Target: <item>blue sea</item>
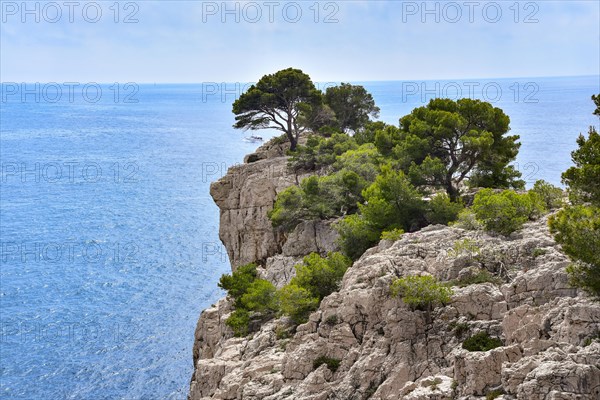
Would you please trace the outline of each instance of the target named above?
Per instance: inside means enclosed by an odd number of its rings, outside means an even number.
[[[231,103],[244,85],[228,84],[121,84],[78,87],[70,93],[63,84],[22,86],[4,82],[0,114],[1,147],[0,208],[1,399],[185,399],[192,370],[193,333],[200,312],[223,295],[216,285],[220,275],[230,270],[226,254],[218,238],[219,211],[209,195],[209,185],[259,145],[243,141],[244,133],[232,129]],[[598,76],[585,77],[395,82],[362,82],[381,109],[380,120],[396,124],[399,118],[434,97],[469,97],[485,99],[504,110],[511,118],[511,133],[520,135],[522,146],[516,164],[529,184],[540,178],[560,185],[560,173],[568,167],[577,136],[598,122],[590,96],[600,91]],[[258,133],[268,139],[275,132]]]

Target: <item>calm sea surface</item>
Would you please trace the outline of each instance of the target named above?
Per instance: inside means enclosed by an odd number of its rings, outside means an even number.
[[[35,95],[9,95],[14,88],[4,88],[1,106],[0,248],[1,364],[0,398],[11,399],[185,399],[192,369],[191,354],[195,324],[201,311],[223,295],[216,285],[220,274],[230,271],[227,257],[218,239],[218,209],[209,196],[209,184],[258,146],[242,141],[243,133],[233,130],[231,108],[233,83],[224,94],[213,85],[139,85],[137,92],[121,83],[117,97],[116,87],[103,86],[99,100],[76,89],[71,102],[66,89],[55,103],[56,90],[48,86],[36,103]],[[517,164],[529,184],[540,178],[559,185],[561,172],[569,166],[577,135],[598,122],[589,96],[600,91],[598,77],[579,77],[425,82],[363,82],[381,108],[381,119],[391,124],[434,96],[479,98],[492,101],[511,117],[512,134],[520,134],[522,145]]]

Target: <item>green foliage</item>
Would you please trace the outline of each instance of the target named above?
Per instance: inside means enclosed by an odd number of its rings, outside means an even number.
[[[422,225],[424,219],[425,203],[420,195],[402,171],[395,171],[389,165],[385,165],[373,184],[366,188],[362,194],[366,203],[359,205],[360,212],[372,227],[378,230],[379,234],[384,230],[399,228],[406,231],[413,230]]]
[[[411,184],[403,172],[394,170],[388,165],[384,165],[381,174],[376,177],[375,182],[365,189],[362,193],[365,203],[357,205],[361,213],[347,216],[336,224],[335,228],[340,235],[339,243],[343,253],[355,260],[367,249],[377,243],[384,231],[405,230],[415,229],[423,223],[425,208],[425,204],[420,195]]]
[[[500,193],[496,193],[491,189],[483,189],[476,194],[472,208],[478,220],[482,222],[484,226],[487,230],[507,235],[521,228],[524,223],[542,213],[544,209],[544,205],[540,197],[536,193],[519,194],[511,190],[505,190]]]
[[[277,305],[275,301],[275,297],[276,289],[273,284],[268,281],[261,279],[257,279],[249,286],[246,292],[242,296],[240,300],[242,307],[248,310],[263,313],[275,312],[277,309]]]
[[[305,323],[312,311],[316,310],[320,302],[323,298],[339,288],[339,284],[346,270],[351,264],[351,260],[339,253],[330,253],[324,258],[315,253],[312,253],[303,259],[303,263],[295,266],[296,272],[296,276],[277,293],[279,307],[282,314],[289,316],[296,324]]]
[[[336,171],[342,170],[344,169],[355,172],[367,182],[371,183],[375,181],[376,176],[379,174],[380,170],[379,166],[383,158],[376,148],[372,143],[368,143],[362,145],[355,149],[349,150],[338,156],[336,161],[333,166]]]
[[[313,365],[313,369],[315,370],[320,366],[323,364],[327,365],[327,366],[334,374],[340,366],[341,360],[324,356],[321,356],[314,360]]]
[[[319,177],[314,175],[306,178],[301,182],[300,187],[292,186],[279,193],[273,209],[268,214],[274,226],[290,231],[301,222],[306,220],[325,219],[356,211],[358,202],[362,200],[362,193],[368,182],[355,172],[345,168],[330,175]]]
[[[504,283],[500,277],[494,275],[485,269],[480,269],[477,273],[460,279],[455,282],[457,286],[462,287],[468,286],[473,284],[490,283],[497,285]]]
[[[250,315],[248,311],[242,308],[240,308],[232,312],[225,322],[233,331],[236,337],[242,337],[246,336],[249,332]]]
[[[521,174],[507,165],[515,159],[519,147],[518,136],[505,136],[509,129],[509,119],[501,109],[493,107],[490,103],[465,98],[455,101],[448,99],[432,99],[427,106],[414,109],[410,114],[400,119],[401,139],[405,147],[409,142],[408,150],[399,148],[396,154],[405,157],[410,156],[415,164],[412,168],[411,176],[420,176],[421,180],[430,182],[445,189],[452,200],[457,200],[459,193],[458,188],[462,181],[470,175],[481,183],[493,187],[505,187]]]
[[[263,76],[257,83],[253,85],[234,102],[232,112],[236,114],[234,128],[255,130],[268,128],[280,130],[285,133],[291,144],[292,152],[296,147],[299,134],[306,129],[308,123],[300,124],[299,115],[310,115],[313,109],[320,106],[322,99],[321,92],[316,89],[309,76],[298,69],[288,68],[275,73]]]
[[[563,199],[564,195],[563,190],[543,180],[537,180],[534,185],[530,192],[534,193],[539,196],[545,205],[546,209],[549,210],[556,209],[562,207],[563,203]]]
[[[272,210],[267,213],[272,222],[273,226],[277,226],[282,228],[287,231],[291,231],[298,223],[305,219],[311,219],[314,217],[311,213],[310,208],[310,204],[306,204],[303,191],[299,186],[290,186],[278,194],[276,201]]]
[[[277,295],[281,313],[290,317],[295,324],[300,324],[306,322],[311,312],[317,309],[319,304],[319,299],[311,295],[310,291],[294,284],[288,284],[278,291]]]
[[[473,257],[479,254],[481,249],[477,242],[468,238],[464,238],[466,239],[454,241],[452,249],[449,251],[449,255],[453,257],[458,257],[464,254],[466,254]]]
[[[480,332],[468,338],[464,341],[462,345],[463,349],[470,351],[488,351],[495,348],[503,346],[503,342],[499,339],[490,337],[487,332]]]
[[[486,400],[493,400],[497,398],[503,394],[503,392],[498,390],[494,390],[489,392],[486,394]]]
[[[461,201],[452,202],[450,198],[446,193],[434,195],[428,204],[428,210],[426,214],[427,221],[431,224],[440,224],[447,225],[451,222],[456,221],[460,212],[465,208]]]
[[[413,309],[417,309],[431,311],[437,305],[444,305],[449,302],[453,293],[451,289],[440,282],[432,276],[407,276],[407,277],[396,279],[391,286],[391,294],[394,296],[401,296],[404,303],[408,305]]]
[[[360,145],[368,143],[375,143],[375,136],[377,131],[383,130],[389,125],[381,121],[375,121],[373,122],[369,122],[361,129],[354,133],[353,137],[355,138],[356,142]]]
[[[397,229],[395,229],[387,231],[383,231],[380,238],[382,240],[387,240],[396,241],[400,239],[404,233],[404,230],[395,228]]]
[[[226,324],[231,327],[236,336],[244,336],[249,333],[250,313],[254,313],[258,317],[263,317],[269,314],[273,314],[278,308],[275,295],[277,289],[269,282],[262,279],[257,279],[256,264],[252,263],[240,267],[230,275],[225,274],[220,278],[219,287],[227,291],[229,297],[233,298],[235,310],[226,320]]]
[[[345,217],[333,226],[339,234],[338,243],[343,253],[354,260],[358,259],[367,249],[373,246],[378,242],[381,235],[381,231],[371,226],[363,216],[358,214],[353,214]]]
[[[305,145],[301,145],[296,148],[296,151],[291,153],[289,164],[294,170],[308,170],[306,171],[316,170],[332,164],[336,161],[336,157],[341,155],[349,150],[356,149],[358,146],[353,138],[345,134],[339,133],[334,133],[328,138],[315,135],[309,136]]]
[[[379,109],[376,105],[371,94],[367,92],[363,86],[346,83],[341,83],[339,86],[327,87],[324,97],[324,102],[335,113],[335,127],[339,129],[343,132],[350,130],[355,132],[361,129],[369,122],[370,118],[377,118],[379,114]]]
[[[275,329],[276,338],[279,340],[289,339],[292,335],[291,329],[288,327],[280,326],[282,325],[277,325]]]
[[[455,222],[448,224],[454,226],[467,230],[477,230],[482,228],[481,222],[477,220],[475,213],[470,209],[466,208],[460,211]]]
[[[593,112],[594,115],[600,116],[600,94],[596,95],[592,95],[591,98],[594,103],[596,107],[594,111]]]
[[[593,296],[600,300],[600,207],[588,207],[579,205],[563,209],[549,219],[549,225],[556,241],[561,244],[563,251],[575,262],[567,268],[572,285],[583,289]]]
[[[326,296],[337,290],[340,282],[345,272],[352,262],[348,257],[336,252],[331,252],[324,258],[316,253],[312,253],[303,258],[303,264],[296,265],[296,276],[289,282],[309,291],[310,295],[316,298],[320,301]]]
[[[532,255],[535,259],[536,258],[543,255],[547,253],[547,251],[543,249],[539,248],[535,248],[532,253]]]
[[[257,266],[253,263],[238,267],[231,275],[225,274],[222,275],[218,284],[220,288],[226,291],[228,295],[234,300],[236,306],[242,306],[241,300],[242,296],[247,292],[252,283],[256,280],[257,274],[256,270]]]
[[[469,331],[470,327],[468,323],[464,322],[462,323],[454,323],[448,326],[452,328],[452,329],[454,333],[455,337],[460,338],[458,337],[462,337],[465,333]]]
[[[572,203],[576,204],[579,203],[588,202],[600,207],[600,135],[594,127],[590,127],[587,140],[583,135],[578,136],[577,143],[579,147],[570,154],[575,165],[562,174],[562,180],[569,188],[569,197]]]

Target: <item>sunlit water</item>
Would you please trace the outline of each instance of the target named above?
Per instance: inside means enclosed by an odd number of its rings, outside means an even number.
[[[1,397],[7,399],[185,399],[192,369],[191,354],[195,324],[201,311],[222,295],[216,285],[219,276],[230,268],[218,236],[218,210],[209,195],[209,184],[258,145],[242,141],[243,134],[231,128],[233,94],[207,95],[207,85],[140,85],[134,103],[115,102],[114,92],[104,86],[104,96],[95,104],[77,95],[72,103],[66,97],[55,103],[10,97],[1,103],[1,291]],[[575,138],[591,124],[599,125],[589,96],[599,91],[598,77],[530,79],[479,81],[473,97],[496,100],[494,89],[501,86],[502,94],[494,104],[511,116],[512,133],[521,135],[522,145],[517,164],[529,183],[542,178],[559,185],[561,172],[569,166],[569,152],[576,147]],[[364,83],[381,108],[381,119],[391,124],[435,95],[457,96],[456,84],[467,97],[470,81],[432,83],[372,82]]]

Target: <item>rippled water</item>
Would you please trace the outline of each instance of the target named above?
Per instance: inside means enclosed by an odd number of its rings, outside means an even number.
[[[185,399],[192,367],[191,356],[194,328],[200,311],[222,295],[215,285],[221,273],[229,271],[228,259],[218,240],[218,210],[209,195],[209,184],[258,145],[241,141],[241,133],[232,129],[231,95],[202,97],[202,85],[140,85],[136,103],[115,102],[109,95],[94,104],[79,98],[54,103],[10,100],[1,104],[1,293],[1,398],[12,399]],[[499,80],[503,94],[495,104],[511,116],[512,133],[521,134],[520,168],[530,182],[540,177],[559,184],[560,174],[569,164],[569,153],[575,146],[576,136],[598,121],[592,114],[591,94],[599,91],[598,77],[576,78]],[[363,84],[373,93],[385,122],[397,123],[398,118],[423,103],[421,81],[416,96],[413,87],[397,82],[371,82]],[[514,82],[522,89],[528,81],[537,84],[536,103],[514,100]],[[446,86],[446,95],[453,96],[452,86]],[[434,82],[424,88],[436,90]]]

